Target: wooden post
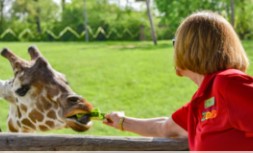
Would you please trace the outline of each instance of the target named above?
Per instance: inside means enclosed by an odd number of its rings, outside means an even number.
[[[182,151],[188,149],[188,144],[186,139],[169,139],[161,138],[127,137],[111,137],[85,136],[77,135],[79,136],[73,135],[58,135],[24,134],[18,134],[0,133],[0,150],[3,151],[156,151]]]

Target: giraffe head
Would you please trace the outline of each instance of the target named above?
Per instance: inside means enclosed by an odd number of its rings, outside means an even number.
[[[87,115],[80,118],[77,117],[78,114],[87,114],[92,110],[92,105],[85,100],[85,99],[73,92],[63,74],[60,73],[53,69],[47,61],[41,54],[36,47],[32,46],[28,48],[31,59],[30,61],[23,60],[17,56],[11,51],[5,48],[1,53],[4,57],[8,59],[13,69],[14,74],[14,78],[5,82],[4,89],[0,89],[5,91],[2,97],[3,97],[10,102],[10,109],[8,117],[8,126],[10,131],[15,132],[22,132],[45,131],[53,129],[65,128],[69,127],[76,131],[85,131],[89,129],[91,125],[91,122]]]

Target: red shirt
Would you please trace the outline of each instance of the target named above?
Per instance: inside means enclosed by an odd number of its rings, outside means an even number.
[[[238,70],[232,69],[227,70],[208,75],[206,75],[201,85],[192,98],[190,102],[172,114],[172,117],[175,122],[183,128],[188,131],[188,138],[190,150],[204,150],[208,151],[217,150],[223,151],[234,150],[253,150],[253,78]]]

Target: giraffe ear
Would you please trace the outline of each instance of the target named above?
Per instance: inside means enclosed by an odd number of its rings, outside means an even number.
[[[28,51],[30,55],[32,60],[34,60],[39,57],[41,56],[41,55],[37,47],[35,46],[30,46],[28,49]]]
[[[34,66],[38,68],[43,68],[48,66],[49,65],[47,61],[42,57],[38,57],[36,60],[36,61]]]
[[[23,64],[26,62],[20,58],[13,53],[12,51],[7,48],[5,48],[1,51],[1,55],[4,57],[9,60],[10,64],[11,64],[14,71],[19,70],[23,68]]]
[[[7,48],[3,48],[1,52],[1,54],[2,56],[7,58],[7,56],[9,53],[9,49]]]
[[[1,50],[1,55],[6,58],[10,61],[13,62],[13,61],[18,59],[18,57],[11,51],[7,48],[3,48],[2,52]]]

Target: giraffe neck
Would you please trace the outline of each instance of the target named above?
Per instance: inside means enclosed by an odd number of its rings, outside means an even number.
[[[66,123],[62,120],[60,118],[60,113],[61,113],[59,108],[53,107],[50,105],[51,108],[46,110],[46,111],[42,109],[47,106],[39,105],[34,105],[33,107],[29,106],[28,108],[27,104],[22,103],[18,103],[16,104],[11,104],[10,107],[8,119],[8,126],[10,131],[15,132],[25,132],[46,131],[66,127]]]

